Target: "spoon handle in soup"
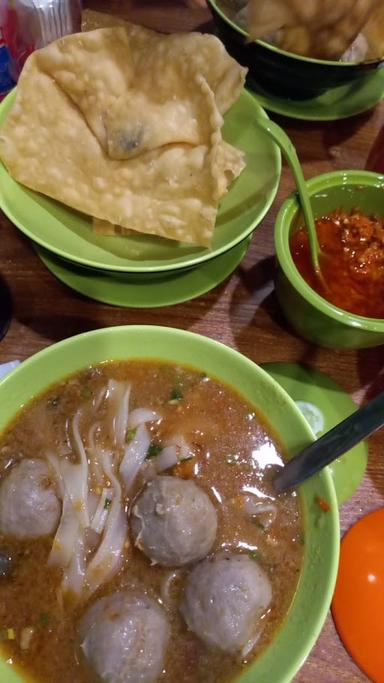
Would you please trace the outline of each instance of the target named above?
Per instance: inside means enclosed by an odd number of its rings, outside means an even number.
[[[384,392],[356,411],[351,415],[295,456],[280,469],[273,480],[273,485],[276,492],[281,493],[303,482],[340,456],[348,451],[355,445],[374,432],[384,426]]]

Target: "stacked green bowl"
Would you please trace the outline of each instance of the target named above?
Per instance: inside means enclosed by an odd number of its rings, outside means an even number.
[[[103,296],[103,290],[118,288],[118,283],[124,284],[134,290],[143,285],[159,295],[159,284],[174,290],[173,303],[190,298],[209,289],[230,274],[245,253],[252,233],[263,218],[274,200],[279,182],[281,167],[280,152],[273,142],[257,127],[256,118],[267,115],[251,94],[244,90],[238,100],[226,115],[223,130],[224,139],[245,152],[246,168],[232,185],[220,205],[212,244],[209,249],[143,234],[124,236],[103,236],[92,231],[91,218],[17,183],[8,173],[4,166],[0,165],[0,206],[11,221],[34,242],[41,257],[49,268],[65,281],[65,274],[72,272],[72,284],[76,276],[84,283],[98,283],[98,291],[93,298],[108,301],[108,295]],[[194,276],[186,276],[189,271],[203,268],[203,287],[192,287],[191,291],[176,279],[182,276],[192,281]],[[16,94],[14,90],[0,105],[0,124],[5,120]],[[162,301],[155,296],[151,305],[161,305]],[[177,288],[181,293],[177,296]]]

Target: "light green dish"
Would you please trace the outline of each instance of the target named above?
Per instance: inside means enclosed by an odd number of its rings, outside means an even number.
[[[242,260],[248,249],[250,238],[246,238],[242,243],[225,253],[192,269],[185,269],[164,275],[155,279],[139,277],[134,280],[129,278],[128,274],[118,274],[112,275],[108,273],[74,266],[54,256],[50,252],[36,246],[36,252],[44,264],[52,274],[69,287],[82,294],[92,299],[115,306],[138,308],[152,308],[172,305],[188,301],[208,292],[228,277]]]
[[[347,393],[336,383],[323,373],[298,363],[278,363],[265,363],[262,368],[281,385],[294,401],[306,418],[314,434],[318,438],[331,429],[354,412],[358,407]],[[362,442],[328,466],[335,488],[339,506],[346,502],[354,493],[362,481],[366,469],[368,457],[368,448],[366,442]]]
[[[351,117],[367,111],[376,105],[384,96],[384,69],[378,69],[370,77],[350,84],[337,86],[330,88],[323,93],[313,98],[300,100],[280,97],[273,93],[266,91],[251,78],[248,84],[260,105],[269,111],[289,117],[303,120],[324,121],[332,121]]]
[[[235,387],[264,415],[288,452],[294,454],[314,438],[304,418],[288,394],[263,370],[248,359],[218,342],[192,333],[170,328],[146,326],[128,326],[102,329],[77,336],[51,346],[22,363],[17,369],[0,381],[0,431],[4,428],[22,406],[52,383],[91,364],[107,360],[151,358],[191,365]],[[339,526],[337,500],[329,472],[324,470],[300,487],[305,531],[304,564],[297,591],[285,621],[270,645],[259,658],[235,680],[239,683],[289,683],[305,660],[319,635],[330,605],[337,573],[339,546]],[[0,663],[0,683],[22,683],[23,677],[4,661]],[[315,496],[322,496],[330,505],[330,512],[323,513],[315,502]]]
[[[280,152],[272,140],[259,129],[255,122],[258,117],[267,115],[251,94],[244,90],[238,100],[226,115],[223,130],[223,138],[245,152],[247,166],[232,186],[220,205],[212,246],[208,249],[146,235],[121,237],[97,235],[91,231],[91,218],[43,195],[29,190],[12,179],[2,164],[0,164],[0,206],[11,221],[32,240],[56,255],[78,264],[101,270],[136,273],[165,272],[199,265],[226,252],[236,246],[252,233],[268,211],[275,197],[280,178],[281,168]],[[0,125],[4,120],[16,96],[13,90],[0,106]]]

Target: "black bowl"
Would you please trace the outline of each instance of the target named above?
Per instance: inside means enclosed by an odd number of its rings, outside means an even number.
[[[214,18],[217,34],[224,44],[231,55],[241,64],[249,68],[248,84],[252,89],[252,81],[259,87],[275,96],[301,100],[317,97],[330,88],[350,84],[352,89],[358,82],[359,88],[363,81],[370,78],[378,68],[384,67],[384,59],[380,59],[357,63],[331,61],[308,58],[281,50],[261,40],[249,41],[247,32],[230,19],[214,0],[208,0]]]

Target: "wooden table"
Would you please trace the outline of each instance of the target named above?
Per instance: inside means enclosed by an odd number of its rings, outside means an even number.
[[[67,288],[54,278],[37,258],[29,241],[13,227],[4,215],[0,215],[0,270],[10,290],[14,306],[12,323],[8,333],[0,345],[0,362],[16,359],[24,359],[50,344],[75,334],[100,327],[124,324],[158,324],[191,330],[211,337],[235,348],[258,364],[273,361],[288,361],[304,363],[326,373],[360,402],[384,389],[383,347],[359,351],[327,350],[313,346],[298,338],[289,331],[280,313],[273,289],[273,229],[276,212],[282,200],[294,188],[290,171],[284,166],[278,195],[273,207],[257,230],[246,258],[229,279],[209,293],[185,304],[161,309],[146,310],[115,308],[86,299]],[[335,169],[350,168],[372,168],[379,133],[384,121],[384,101],[372,111],[345,121],[324,123],[302,122],[273,116],[292,138],[303,164],[306,177]],[[119,0],[90,0],[86,5],[92,8],[117,13],[154,28],[169,31],[211,27],[209,12],[199,0],[158,2]],[[353,663],[340,641],[330,616],[315,647],[294,681],[298,683],[358,683],[368,680]],[[368,471],[362,484],[351,500],[341,510],[342,532],[363,515],[384,504],[384,431],[370,438]]]

